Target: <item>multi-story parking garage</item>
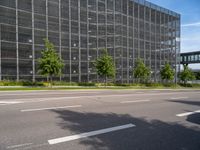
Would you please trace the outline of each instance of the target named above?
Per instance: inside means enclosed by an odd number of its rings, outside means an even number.
[[[37,60],[41,54],[41,50],[44,49],[44,38],[48,38],[55,45],[56,49],[64,61],[65,65],[63,70],[63,74],[60,79],[66,81],[82,82],[95,81],[99,80],[94,68],[93,63],[97,57],[101,55],[101,49],[106,48],[116,64],[116,81],[123,82],[134,82],[133,74],[134,65],[136,58],[142,58],[152,71],[151,79],[155,80],[159,80],[159,69],[168,61],[176,71],[179,63],[178,59],[180,48],[180,15],[174,12],[145,1],[137,0],[0,0],[0,80],[8,79],[21,80],[40,80],[44,78],[37,73]]]

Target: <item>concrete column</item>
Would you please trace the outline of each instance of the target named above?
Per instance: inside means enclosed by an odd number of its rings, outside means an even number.
[[[89,75],[90,73],[89,68],[89,43],[90,45],[89,40],[89,7],[88,0],[87,1],[87,80],[89,83]]]
[[[80,21],[80,0],[78,2],[78,26],[79,40],[78,46],[79,54],[79,58],[78,56],[79,60],[79,82],[81,82],[81,34],[80,36],[81,32],[81,28],[80,30],[81,26]]]
[[[71,83],[72,77],[71,78],[72,71],[71,67],[72,69],[71,64],[72,64],[71,59],[71,46],[72,48],[71,43],[71,1],[72,1],[74,0],[69,0],[69,53],[70,59],[69,63],[70,69],[69,67],[70,71],[69,69],[70,75],[69,74],[70,81]]]
[[[0,26],[0,82],[2,79],[2,70],[1,67],[2,69],[1,62],[1,58],[2,60],[1,55],[1,23]]]
[[[116,36],[115,38],[116,34],[115,36],[116,28],[115,19],[116,21],[115,14],[116,10],[115,9],[115,0],[113,2],[113,14],[114,20],[113,18],[114,23],[113,21],[114,29],[114,36],[113,34],[114,38],[114,44],[113,48],[114,54],[113,59],[115,66],[116,64],[116,49],[115,44]],[[116,74],[115,77],[114,81],[116,82],[116,76],[117,78]]]
[[[19,50],[18,35],[19,35],[18,30],[18,0],[16,0],[16,61],[17,69],[16,67],[17,71],[17,81],[19,81]]]
[[[35,29],[34,24],[34,0],[32,0],[32,81],[35,82],[35,73],[36,75],[35,70],[35,44],[34,31],[34,27]]]
[[[48,22],[48,0],[46,0],[46,37],[48,40],[48,29],[49,31]]]
[[[127,83],[129,83],[129,72],[130,68],[129,61],[130,57],[129,56],[129,1],[127,0]]]
[[[97,42],[97,59],[99,56],[99,40],[98,42],[99,38],[99,32],[98,34],[99,30],[98,16],[98,12],[99,14],[98,9],[98,0],[96,0],[96,12],[97,16],[96,14],[97,22],[97,34],[96,38]],[[97,73],[97,82],[99,82],[99,77]]]
[[[61,42],[62,35],[60,34],[62,33],[61,26],[61,22],[62,24],[61,19],[61,0],[59,0],[59,57],[62,58],[61,52],[62,48],[61,50],[62,43]],[[62,75],[60,75],[60,82],[62,79]]]

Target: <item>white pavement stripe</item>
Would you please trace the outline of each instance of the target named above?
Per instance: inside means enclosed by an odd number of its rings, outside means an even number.
[[[6,105],[11,104],[16,104],[23,103],[25,102],[17,101],[0,101],[0,104]]]
[[[26,102],[32,102],[30,103],[35,102],[46,101],[57,100],[62,99],[75,98],[80,98],[78,97],[48,97],[44,98],[32,98],[20,99],[16,99],[14,100],[18,100]]]
[[[189,97],[173,97],[169,99],[175,100],[178,99],[187,99]]]
[[[200,113],[200,110],[196,110],[198,111],[189,112],[178,114],[176,114],[177,117],[181,117],[188,116],[193,114]]]
[[[76,99],[81,97],[59,97],[57,98],[40,98],[32,99],[28,101],[25,101],[25,103],[34,103],[46,101],[60,100],[67,99]]]
[[[75,96],[69,97],[71,96],[67,97],[56,97],[40,98],[34,98],[18,99],[6,99],[9,101],[15,100],[16,101],[20,101],[24,103],[34,103],[47,101],[62,100],[74,99],[87,98],[96,98],[103,97],[101,98],[106,97],[122,97],[127,96],[125,97],[131,96],[135,96],[140,95],[142,94],[112,94],[110,95],[103,95],[87,96]],[[169,95],[174,94],[174,92],[172,93],[146,93],[141,95],[149,96],[164,95]],[[193,93],[195,92],[191,92],[189,93]],[[180,94],[182,93],[177,93]]]
[[[116,131],[125,129],[135,127],[135,125],[131,123],[129,124],[128,124],[120,126],[113,127],[99,130],[88,132],[80,134],[70,136],[54,139],[48,140],[48,143],[51,145],[61,143],[70,141],[79,139],[93,136],[107,133]]]
[[[130,96],[141,95],[139,94],[113,94],[109,95],[98,95],[92,96],[94,95],[90,96],[84,96],[86,95],[82,96],[71,96],[65,97],[67,96],[63,97],[55,97],[39,98],[34,98],[18,99],[14,99],[16,100],[28,102],[33,102],[48,101],[61,99],[65,99],[80,98],[88,98],[93,97],[91,98],[95,97],[93,98],[100,97],[117,97]],[[172,93],[160,93],[158,94],[152,93],[148,94],[144,94],[147,95],[163,95],[174,94]],[[7,99],[8,101],[10,100],[14,100],[12,99]]]
[[[12,149],[21,147],[28,146],[32,145],[34,143],[24,143],[26,144],[22,144],[9,146],[8,145],[7,149]]]
[[[135,100],[133,101],[122,101],[119,103],[134,103],[145,102],[149,102],[151,100]]]
[[[51,95],[56,95],[61,94],[65,95],[80,94],[89,94],[87,93],[92,94],[96,94],[101,92],[95,92],[91,91],[87,92],[77,92],[73,91],[75,92],[67,93],[60,92],[52,93],[54,92],[48,93],[43,92],[45,93],[2,93],[4,94],[0,93],[0,97],[3,96],[17,96],[18,95],[23,96],[21,95],[25,96],[28,95],[26,96],[30,95],[34,96],[35,95],[48,95],[46,94]]]
[[[136,92],[136,94],[143,94],[145,92]]]
[[[71,105],[73,106],[68,106],[56,107],[42,108],[33,109],[29,109],[21,110],[21,112],[29,112],[36,111],[49,110],[63,109],[66,108],[75,108],[82,107],[82,105]]]

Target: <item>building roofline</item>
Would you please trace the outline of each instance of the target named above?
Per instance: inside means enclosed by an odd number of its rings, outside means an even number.
[[[198,51],[186,52],[181,53],[181,55],[182,55],[189,54],[187,55],[192,54],[200,54],[200,50]]]
[[[152,8],[162,12],[165,13],[172,15],[176,17],[179,17],[180,19],[181,15],[181,14],[171,10],[167,8],[165,8],[156,4],[153,3],[146,0],[131,0],[134,2],[142,5],[151,7]]]

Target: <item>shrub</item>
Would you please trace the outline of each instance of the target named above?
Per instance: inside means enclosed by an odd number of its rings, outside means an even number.
[[[91,83],[83,82],[82,83],[78,83],[78,86],[95,86],[95,83]]]

